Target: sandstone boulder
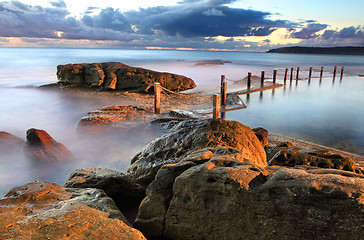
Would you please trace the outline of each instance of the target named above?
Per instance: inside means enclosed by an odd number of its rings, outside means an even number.
[[[202,120],[186,120],[173,123],[169,129],[169,132],[154,140],[133,157],[131,161],[131,165],[127,170],[126,174],[137,180],[140,184],[148,185],[154,178],[157,172],[162,165],[170,163],[177,163],[193,151],[205,148],[213,148],[221,146],[229,147],[240,153],[239,160],[251,162],[257,166],[264,167],[267,165],[265,152],[259,141],[252,130],[248,127],[236,121],[228,121],[220,120],[204,119]]]
[[[25,143],[25,141],[9,133],[2,131],[0,131],[0,150],[3,151],[16,151],[20,150],[24,147]]]
[[[101,191],[96,189],[69,189],[69,193],[61,186],[43,181],[37,181],[26,185],[12,189],[4,198],[0,200],[0,239],[145,239],[143,235],[137,230],[130,227],[126,220],[121,221],[122,215],[116,208],[115,203]]]
[[[85,168],[83,169],[79,169],[71,173],[70,177],[64,185],[64,187],[71,188],[93,188],[102,189],[108,196],[114,200],[120,210],[126,217],[130,222],[134,221],[139,205],[145,196],[145,188],[139,184],[138,184],[129,177],[124,175],[123,173],[108,169],[98,168]]]
[[[74,158],[73,154],[62,144],[57,142],[45,131],[32,128],[28,130],[26,134],[26,138],[27,138],[25,151],[27,156],[37,162],[50,163],[55,163],[69,160]]]
[[[174,165],[166,165],[161,168],[155,179],[148,187],[147,196],[142,202],[138,216],[134,226],[139,229],[148,237],[174,239],[279,239],[360,239],[364,230],[364,179],[362,175],[334,169],[323,169],[310,167],[290,168],[275,166],[264,168],[260,168],[250,164],[219,158],[196,166],[179,163]]]
[[[61,65],[57,66],[57,71],[58,83],[68,85],[90,87],[95,87],[106,90],[133,90],[139,92],[152,92],[154,88],[154,83],[157,82],[161,83],[161,86],[173,91],[183,91],[197,87],[196,86],[193,80],[184,76],[168,73],[163,73],[145,69],[133,67],[117,62],[106,62],[108,63],[76,64]]]
[[[158,172],[153,182],[147,187],[147,195],[141,203],[136,221],[134,223],[134,227],[143,232],[147,237],[158,238],[162,236],[164,231],[165,217],[171,200],[173,196],[173,186],[176,178],[188,169],[204,163],[210,161],[210,167],[215,167],[223,162],[223,167],[227,165],[233,166],[238,165],[248,165],[255,166],[250,163],[240,161],[241,152],[227,147],[220,147],[216,148],[207,148],[193,152],[187,156],[178,163],[174,164],[167,164],[162,166]],[[224,158],[224,162],[220,160]]]

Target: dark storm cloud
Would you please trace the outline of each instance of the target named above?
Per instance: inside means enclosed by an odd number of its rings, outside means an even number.
[[[325,30],[323,34],[319,36],[317,35],[316,34],[315,38],[320,39],[330,40],[331,39],[342,39],[340,40],[349,39],[361,39],[364,43],[364,28],[359,26],[358,27],[350,26],[352,27],[347,27],[340,30]]]
[[[126,22],[122,22],[123,18],[117,13],[111,13],[115,17],[110,19],[108,13],[113,12],[106,8],[95,20],[88,24],[84,24],[84,22],[68,16],[69,14],[68,10],[61,5],[63,1],[59,1],[58,7],[47,8],[43,8],[39,6],[31,6],[18,2],[0,2],[0,37],[17,37],[40,38],[56,38],[60,37],[55,32],[62,32],[62,38],[71,39],[109,40],[115,40],[128,41],[133,39],[133,37],[126,33],[127,27],[121,27]],[[104,25],[99,23],[105,23],[105,27]],[[111,22],[106,21],[111,20]]]
[[[22,2],[16,1],[12,1],[10,2],[4,2],[0,3],[4,8],[15,11],[20,11],[28,13],[41,13],[44,11],[42,7],[38,6],[33,6],[21,3]]]
[[[329,26],[325,24],[314,23],[310,23],[299,31],[291,30],[293,31],[290,35],[290,37],[304,40],[299,44],[303,45],[307,45],[311,46],[315,45],[324,46],[345,46],[347,45],[360,46],[364,45],[364,28],[359,26],[357,27],[352,26],[337,30],[328,29],[330,30],[326,30],[325,29]],[[325,30],[323,33],[319,34],[317,33],[322,30]]]
[[[356,26],[347,27],[339,30],[325,30],[323,34],[314,38],[303,40],[300,44],[304,46],[320,46],[324,47],[341,46],[364,46],[364,28],[359,26],[355,27]]]
[[[224,36],[232,37],[237,36],[267,36],[280,27],[292,26],[292,23],[281,20],[269,20],[270,13],[259,11],[231,8],[224,5],[235,2],[235,0],[204,0],[198,1],[184,0],[174,6],[164,7],[154,7],[133,11],[123,12],[110,8],[102,9],[98,15],[87,15],[95,9],[90,6],[81,20],[70,17],[66,5],[63,0],[49,2],[54,7],[46,8],[24,4],[18,1],[6,2],[0,2],[0,36],[4,37],[57,38],[56,32],[63,32],[62,38],[102,40],[127,40],[141,38],[146,39],[150,37],[160,38],[170,36],[175,36],[185,38]]]
[[[86,11],[83,13],[87,15],[88,14],[94,13],[94,9],[95,10],[101,9],[97,7],[88,7]]]
[[[130,11],[125,14],[129,21],[138,27],[139,33],[146,34],[152,34],[163,33],[169,36],[179,36],[188,38],[202,36],[206,37],[213,36],[266,36],[275,31],[277,27],[287,27],[292,24],[287,21],[279,20],[274,21],[266,18],[272,14],[260,11],[230,8],[222,5],[233,1],[214,0],[212,1],[188,1],[183,2],[176,6],[166,7],[157,7],[142,9],[138,11]]]
[[[118,31],[132,32],[132,30],[128,21],[124,15],[119,11],[112,8],[107,8],[102,10],[101,10],[100,14],[92,17],[87,15],[82,18],[82,22],[86,25],[90,27],[102,28],[106,29],[110,29]]]
[[[49,0],[52,7],[46,8],[24,4],[18,1],[0,2],[0,37],[22,37],[30,41],[37,42],[48,41],[50,37],[53,42],[59,42],[63,39],[114,40],[107,44],[119,44],[124,47],[169,47],[176,48],[180,47],[206,49],[214,48],[235,49],[243,49],[247,44],[256,49],[270,44],[269,40],[264,40],[259,43],[255,43],[237,39],[232,37],[249,36],[267,36],[279,28],[284,28],[290,32],[289,37],[303,40],[299,44],[314,45],[327,45],[331,44],[342,45],[364,45],[364,29],[360,27],[351,27],[335,30],[327,30],[328,25],[319,23],[314,20],[303,20],[295,23],[283,20],[271,20],[270,17],[276,14],[248,9],[232,8],[227,5],[236,2],[236,0],[184,0],[173,6],[159,6],[124,12],[118,9],[108,8],[103,9],[88,7],[81,19],[71,17],[63,0]],[[214,38],[219,35],[227,37],[225,41],[218,41]]]
[[[59,2],[54,2],[50,1],[50,4],[55,7],[62,8],[66,8],[67,7],[65,2],[62,0],[57,1]]]
[[[303,28],[299,31],[291,33],[290,37],[300,39],[306,39],[315,38],[319,36],[316,33],[327,28],[329,26],[325,24],[315,23],[310,23],[305,27]]]
[[[361,27],[355,27],[351,26],[351,27],[344,28],[337,33],[338,37],[341,38],[364,38],[364,27],[360,28]]]
[[[62,8],[48,8],[34,7],[16,2],[9,3],[0,3],[0,36],[5,37],[54,37],[54,31],[61,31],[65,28],[73,28],[77,27],[77,22],[71,18],[65,18],[65,16],[69,14],[67,10]]]

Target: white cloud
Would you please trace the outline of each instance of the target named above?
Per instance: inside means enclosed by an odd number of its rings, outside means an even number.
[[[221,11],[223,10],[219,10],[215,8],[211,8],[213,9],[209,9],[201,13],[204,15],[209,16],[225,16],[225,14]]]

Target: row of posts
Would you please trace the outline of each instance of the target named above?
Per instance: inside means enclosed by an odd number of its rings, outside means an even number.
[[[264,87],[265,71],[263,71],[261,72],[261,76],[260,87],[262,88]],[[247,81],[247,89],[250,89],[251,87],[251,74],[249,71]],[[277,84],[276,83],[277,75],[277,70],[274,70],[273,73],[273,85]],[[285,69],[284,80],[284,84],[286,83],[288,75],[288,68]],[[294,72],[294,68],[291,68],[290,71],[290,81],[294,80],[293,79]],[[308,80],[311,81],[313,68],[311,67],[310,66]],[[300,67],[297,67],[296,74],[296,80],[298,80],[299,79]],[[320,80],[322,80],[324,69],[324,67],[321,67],[320,72]],[[337,66],[335,66],[334,69],[333,76],[334,81],[336,76],[337,70]],[[340,80],[342,80],[344,72],[344,66],[342,66],[341,71]]]
[[[225,80],[225,75],[221,75],[221,89],[220,94],[213,95],[213,119],[218,119],[221,111],[221,118],[225,120],[225,109],[227,98],[227,83]],[[160,83],[154,83],[154,95],[155,99],[154,104],[155,113],[160,115],[160,100],[161,92]],[[263,88],[264,86],[265,72],[262,70],[261,75],[260,87]],[[249,71],[247,81],[247,89],[251,89],[251,74]],[[276,83],[277,75],[277,70],[273,70],[273,85],[277,84]],[[288,74],[288,69],[286,67],[284,77],[284,83],[285,85],[287,80]],[[290,68],[290,81],[294,80],[293,79],[294,68]],[[313,68],[310,66],[308,80],[310,81],[312,77],[312,72]],[[296,80],[299,80],[299,75],[300,69],[301,68],[297,67],[296,76]],[[337,70],[337,66],[334,66],[333,79],[335,80]],[[320,82],[323,76],[324,67],[321,67],[320,74]],[[342,66],[340,80],[342,80],[344,72],[344,66]],[[222,110],[219,109],[221,105]]]
[[[225,119],[225,108],[227,100],[227,82],[225,81],[225,77],[223,74],[221,77],[221,85],[220,94],[217,94],[213,95],[213,119],[218,119],[221,111],[221,119]],[[160,83],[155,83],[154,86],[154,106],[155,112],[156,114],[160,114],[160,98],[161,92]],[[222,109],[220,111],[220,105]]]
[[[220,94],[217,94],[213,95],[213,119],[218,119],[221,112],[221,119],[225,119],[225,108],[227,101],[227,82],[225,81],[225,77],[223,74],[221,77],[221,85]],[[155,112],[156,114],[160,114],[160,104],[161,88],[160,83],[155,83],[154,86],[154,106]],[[223,109],[220,109],[220,105],[221,107]]]

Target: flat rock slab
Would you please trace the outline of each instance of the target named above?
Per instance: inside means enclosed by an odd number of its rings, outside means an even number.
[[[156,116],[152,108],[131,106],[112,106],[103,108],[90,112],[79,121],[78,126],[81,130],[94,131],[102,130],[106,128],[118,129],[125,132],[141,127],[145,127],[146,124],[153,120]]]
[[[184,76],[168,73],[154,71],[146,69],[133,67],[117,62],[107,62],[105,63],[75,64],[61,65],[57,66],[57,71],[58,83],[66,85],[98,88],[104,90],[133,90],[137,92],[153,92],[154,88],[154,83],[159,82],[161,86],[172,91],[183,91],[197,87],[193,80]]]

